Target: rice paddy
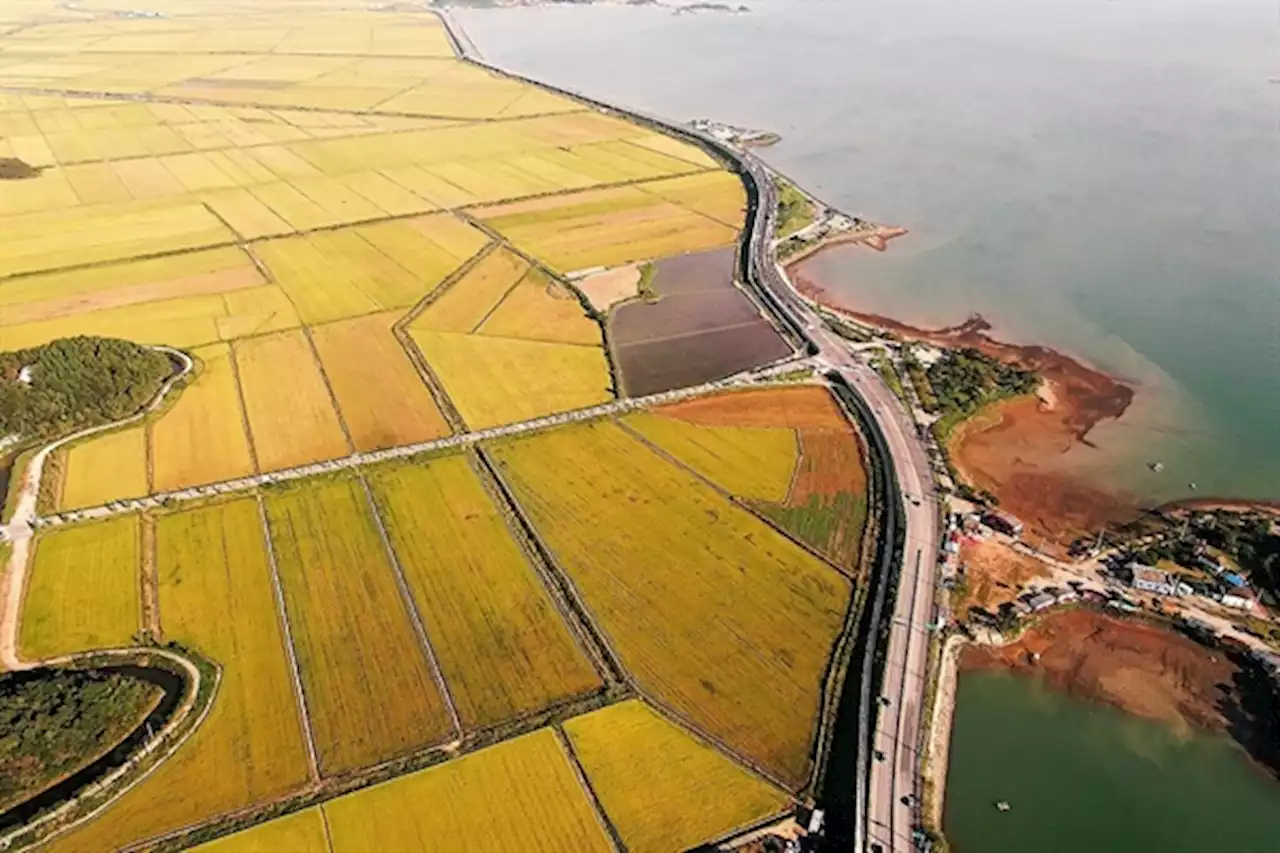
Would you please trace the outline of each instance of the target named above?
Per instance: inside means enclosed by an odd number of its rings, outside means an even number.
[[[398,316],[390,312],[314,327],[312,337],[322,368],[337,400],[340,412],[357,450],[368,451],[429,440],[448,434],[449,428],[427,387],[392,328]]]
[[[184,489],[445,437],[454,412],[473,430],[594,406],[616,394],[601,327],[563,275],[731,246],[743,225],[743,183],[699,148],[457,58],[435,15],[398,6],[372,11],[316,0],[299,9],[195,0],[159,0],[158,17],[95,16],[47,3],[0,14],[0,158],[18,158],[28,169],[0,190],[0,338],[12,349],[84,333],[180,347],[198,357],[200,372],[146,422],[75,445],[62,457],[59,506],[68,509]],[[243,810],[260,815],[315,785],[351,782],[361,770],[459,739],[461,756],[202,846],[210,852],[390,853],[452,846],[491,853],[613,850],[605,818],[635,853],[693,848],[786,806],[787,796],[745,765],[797,788],[805,779],[821,681],[849,596],[848,580],[612,421],[498,444],[492,453],[560,568],[643,697],[514,737],[604,686],[541,566],[465,454],[370,467],[362,480],[330,475],[199,506],[155,509],[155,613],[160,634],[219,663],[222,681],[210,715],[180,751],[93,820],[52,843],[52,851],[122,849]],[[692,469],[816,547],[854,561],[858,458],[850,433],[742,417],[705,425],[671,410],[633,416],[628,424]],[[129,515],[39,534],[21,619],[20,651],[32,658],[133,643],[141,622],[144,553],[140,518]],[[674,361],[715,361],[719,338],[705,352],[675,348]],[[478,751],[476,737],[509,739]],[[599,795],[599,815],[578,771]]]
[[[410,853],[437,848],[445,838],[450,846],[481,853],[608,853],[613,849],[564,752],[551,730],[541,730],[429,769],[325,803],[333,853]]]
[[[25,596],[20,629],[20,649],[25,658],[39,660],[94,649],[128,646],[140,628],[140,587],[141,583],[140,524],[137,515],[126,515],[75,527],[51,531],[39,537]]]
[[[562,621],[550,597],[507,529],[506,523],[464,456],[451,456],[420,466],[398,465],[370,477],[374,495],[465,727],[488,726],[600,686],[600,680]]]
[[[660,448],[737,497],[754,500],[780,502],[787,498],[799,457],[796,433],[787,429],[760,427],[702,427],[658,414],[645,412],[627,416],[625,423]]]
[[[301,788],[309,779],[308,760],[272,584],[262,526],[256,501],[249,498],[159,517],[155,523],[161,621],[165,637],[193,647],[222,665],[222,679],[211,714],[181,750],[100,817],[55,844],[53,850],[106,850],[210,818]]]
[[[388,558],[360,483],[347,479],[331,479],[278,491],[266,497],[269,525],[322,770],[327,776],[368,766],[445,739],[449,733],[449,719]]]
[[[575,753],[604,809],[631,853],[661,853],[692,849],[784,810],[790,804],[787,795],[675,726],[640,701],[630,700],[568,721],[564,726]]]
[[[842,624],[852,585],[846,579],[698,480],[665,460],[613,422],[570,427],[499,444],[492,451],[518,497],[626,666],[645,691],[701,728],[798,788],[807,779],[810,744],[829,655]]]
[[[264,472],[347,455],[351,449],[338,417],[328,385],[314,357],[310,341],[302,331],[294,331],[239,341],[234,351],[248,422],[259,467]]]

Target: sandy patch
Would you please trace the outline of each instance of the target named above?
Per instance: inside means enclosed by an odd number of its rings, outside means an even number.
[[[639,265],[629,265],[595,273],[576,282],[576,286],[587,298],[593,308],[602,313],[607,312],[612,305],[637,296],[641,274]]]
[[[967,614],[970,607],[976,606],[994,612],[1003,604],[1013,601],[1026,585],[1034,581],[1050,578],[1051,573],[1042,562],[993,540],[974,540],[963,542],[959,561],[964,565],[968,591],[958,608],[960,615]]]

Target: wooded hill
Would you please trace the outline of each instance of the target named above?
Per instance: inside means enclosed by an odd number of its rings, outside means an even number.
[[[0,437],[17,434],[24,439],[47,439],[130,416],[146,404],[175,369],[172,360],[166,354],[123,340],[82,336],[57,340],[40,347],[0,353]]]

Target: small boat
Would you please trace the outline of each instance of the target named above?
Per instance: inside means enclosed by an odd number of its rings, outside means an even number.
[[[1003,801],[1003,800],[996,803],[997,809],[1002,812],[1006,812],[1011,810],[1011,806],[1007,801]]]
[[[1150,469],[1154,472],[1158,473],[1162,472],[1164,468],[1163,463],[1159,461],[1156,461],[1149,464]]]

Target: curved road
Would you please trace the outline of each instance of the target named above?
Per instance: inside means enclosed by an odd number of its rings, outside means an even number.
[[[940,534],[930,461],[907,410],[874,370],[857,360],[846,342],[827,327],[813,306],[794,289],[774,256],[778,193],[770,170],[750,152],[729,147],[713,137],[644,112],[617,107],[579,92],[537,81],[487,62],[447,10],[437,11],[460,57],[477,65],[574,98],[607,113],[612,112],[655,127],[668,134],[697,142],[735,164],[749,187],[746,283],[794,341],[807,349],[819,366],[838,371],[869,406],[889,445],[898,484],[904,498],[905,542],[888,643],[874,736],[865,732],[860,740],[865,761],[868,740],[885,759],[872,762],[857,803],[855,852],[903,853],[915,849],[913,838],[920,792],[918,750],[927,680],[928,624],[932,617]],[[859,671],[861,679],[873,678],[873,673]]]

